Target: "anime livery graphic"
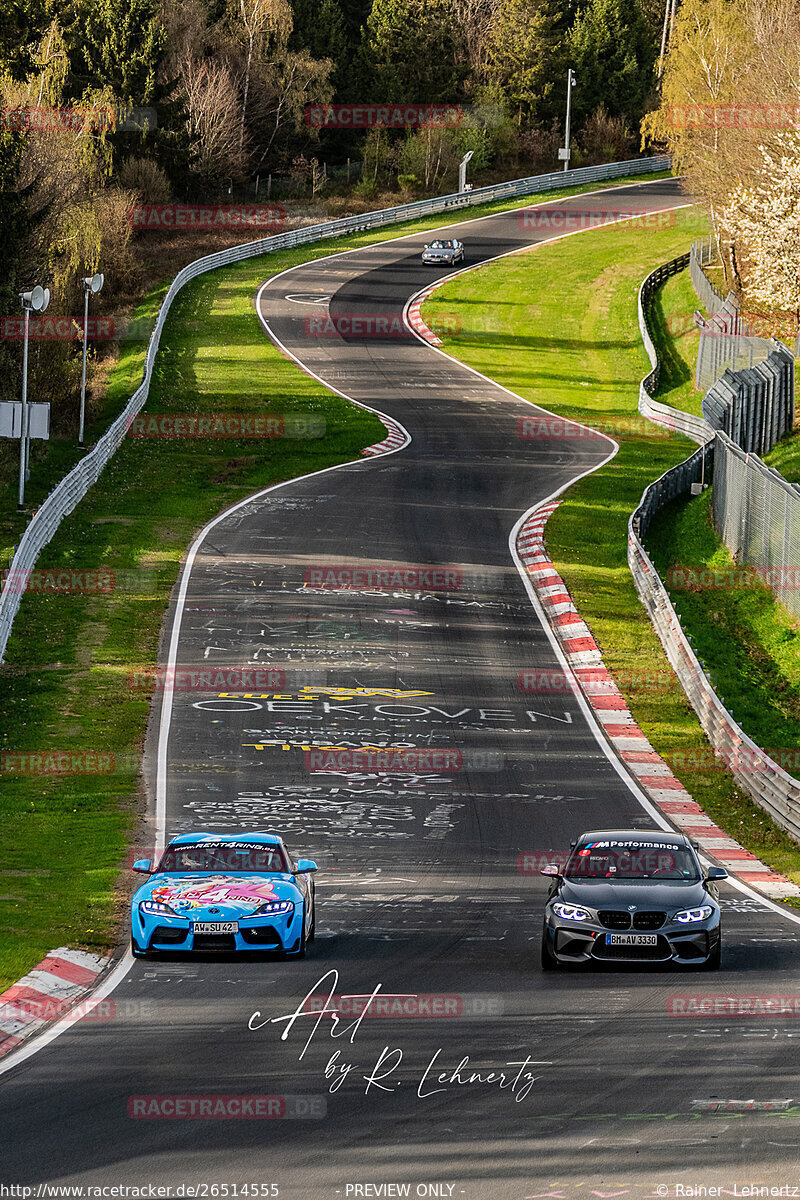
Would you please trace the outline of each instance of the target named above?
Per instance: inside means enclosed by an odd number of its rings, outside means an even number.
[[[172,838],[155,870],[149,860],[138,860],[133,868],[150,877],[133,895],[131,911],[131,950],[139,958],[151,953],[204,951],[229,952],[259,950],[277,952],[294,957],[304,957],[307,944],[313,940],[315,924],[315,889],[313,879],[316,863],[306,859],[293,860],[281,838],[277,834],[220,835],[197,833]]]

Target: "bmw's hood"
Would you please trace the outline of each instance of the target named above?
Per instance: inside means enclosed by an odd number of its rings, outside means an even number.
[[[194,873],[186,875],[168,874],[155,875],[136,892],[134,903],[150,900],[166,904],[179,916],[189,917],[194,920],[233,920],[253,915],[264,903],[289,900],[296,904],[301,897],[293,877],[287,874],[262,875],[239,873]]]
[[[700,882],[668,881],[659,883],[652,880],[638,881],[587,880],[566,880],[557,897],[560,901],[582,905],[595,909],[627,909],[629,905],[635,905],[640,909],[669,911],[698,906],[709,902],[709,894]]]

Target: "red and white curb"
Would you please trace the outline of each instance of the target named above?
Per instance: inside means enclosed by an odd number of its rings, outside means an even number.
[[[401,426],[385,415],[381,415],[381,420],[388,430],[388,436],[380,442],[361,450],[361,456],[373,456],[383,454],[397,449],[407,444],[409,440],[407,433]]]
[[[422,338],[430,344],[439,347],[443,344],[440,338],[430,329],[421,316],[421,308],[426,299],[440,286],[439,281],[416,297],[407,310],[406,319],[411,328]]]
[[[0,995],[0,1058],[17,1048],[24,1039],[37,1032],[54,1019],[72,1012],[95,988],[100,977],[111,963],[111,957],[61,947],[52,951],[26,975]]]
[[[567,659],[595,716],[615,750],[652,801],[672,823],[739,879],[768,896],[775,898],[800,895],[800,886],[770,868],[714,824],[675,776],[636,724],[618,687],[603,663],[601,652],[588,627],[579,615],[563,581],[555,569],[544,547],[544,526],[560,502],[552,502],[537,510],[521,527],[517,540],[518,552]]]

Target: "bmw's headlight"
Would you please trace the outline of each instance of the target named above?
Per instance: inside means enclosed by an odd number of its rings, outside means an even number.
[[[708,919],[712,914],[714,910],[711,906],[706,905],[696,908],[684,910],[675,914],[674,920],[679,923],[690,923],[702,921]]]
[[[282,914],[286,914],[292,912],[294,908],[293,902],[284,900],[282,901],[276,901],[268,902],[259,907],[253,915]]]
[[[155,914],[173,916],[177,915],[172,908],[165,903],[151,900],[145,900],[139,903],[139,911],[148,914]]]
[[[583,921],[590,919],[590,915],[588,911],[583,908],[574,905],[563,903],[555,903],[552,910],[561,918],[566,920]]]

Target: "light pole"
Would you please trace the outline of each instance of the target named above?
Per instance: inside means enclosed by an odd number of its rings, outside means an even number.
[[[20,450],[19,485],[18,510],[23,512],[25,484],[29,476],[28,456],[29,413],[27,399],[29,321],[31,312],[43,312],[47,309],[50,299],[50,289],[37,285],[31,291],[19,294],[24,313],[23,369]]]
[[[78,445],[81,449],[85,448],[84,443],[85,408],[87,357],[88,327],[88,316],[89,296],[100,291],[104,282],[104,274],[96,274],[91,277],[84,277],[81,282],[84,292],[84,316],[83,339],[82,370],[80,416]]]
[[[470,150],[464,156],[459,165],[459,182],[458,189],[459,193],[466,191],[466,169],[467,165],[473,156],[474,151]]]
[[[570,152],[570,130],[571,108],[571,93],[572,89],[576,84],[576,78],[574,70],[569,68],[567,74],[567,95],[566,116],[565,145],[562,151],[559,152],[559,157],[563,159],[563,171],[566,172],[569,166]]]

